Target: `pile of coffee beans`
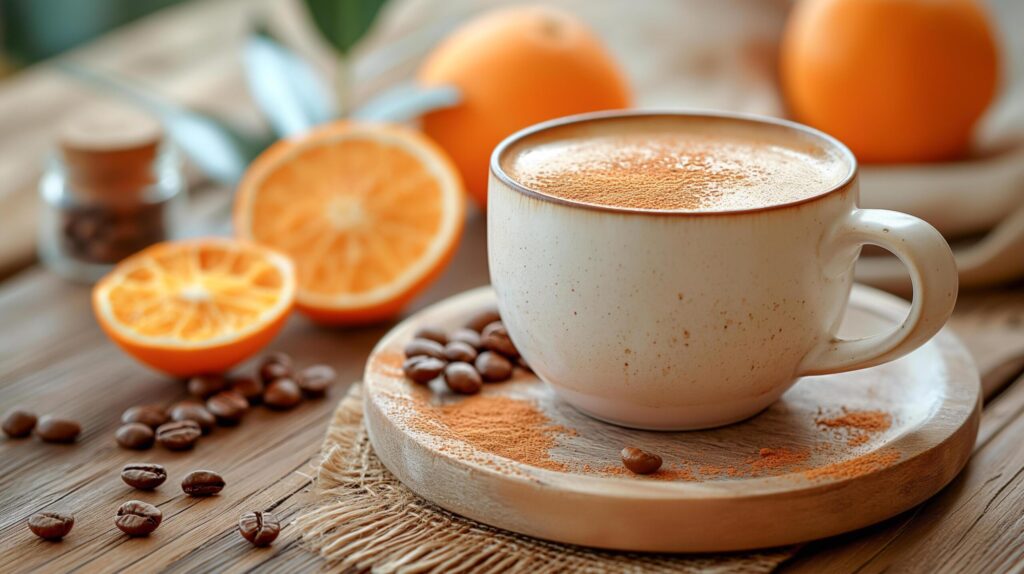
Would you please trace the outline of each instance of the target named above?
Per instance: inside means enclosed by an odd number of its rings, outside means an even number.
[[[157,444],[170,450],[182,451],[192,449],[203,435],[211,434],[217,426],[227,427],[239,425],[252,407],[259,405],[278,411],[288,410],[297,406],[306,398],[315,399],[324,397],[337,378],[335,370],[328,365],[315,365],[296,370],[293,359],[285,353],[272,353],[262,358],[254,375],[206,375],[194,377],[187,382],[187,389],[192,398],[178,402],[167,408],[156,405],[138,405],[125,411],[121,419],[122,426],[114,434],[118,445],[126,449],[145,450]]]
[[[81,425],[76,421],[51,415],[45,415],[39,418],[33,413],[23,408],[17,407],[6,412],[0,425],[4,434],[11,438],[24,438],[30,436],[34,430],[37,437],[45,442],[56,443],[71,443],[75,441],[81,432]]]
[[[450,332],[434,326],[427,326],[418,330],[404,348],[406,359],[403,365],[404,374],[414,382],[427,384],[441,375],[450,390],[460,394],[474,394],[480,392],[484,383],[501,382],[511,379],[515,365],[529,370],[512,342],[496,308],[491,308],[475,314],[463,327]]]

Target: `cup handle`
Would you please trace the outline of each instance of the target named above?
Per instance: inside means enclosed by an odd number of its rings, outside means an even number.
[[[893,332],[857,339],[838,339],[833,332],[828,340],[821,342],[805,356],[798,368],[798,375],[820,375],[862,369],[894,360],[916,349],[936,334],[950,317],[957,297],[958,275],[955,261],[949,245],[935,228],[921,219],[895,211],[871,209],[854,209],[823,239],[821,252],[823,261],[841,263],[844,268],[864,244],[878,245],[896,255],[907,268],[912,279],[913,293],[911,308],[905,320]]]

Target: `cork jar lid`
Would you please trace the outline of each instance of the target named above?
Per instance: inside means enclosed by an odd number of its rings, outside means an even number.
[[[63,123],[58,132],[58,145],[67,170],[69,181],[78,192],[97,197],[138,192],[153,181],[153,168],[163,136],[163,128],[155,118],[137,109],[124,105],[106,104],[88,109],[76,114]]]

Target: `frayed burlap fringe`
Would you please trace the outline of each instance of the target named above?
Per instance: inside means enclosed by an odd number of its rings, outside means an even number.
[[[769,572],[792,554],[792,549],[733,554],[682,556],[610,552],[546,542],[495,529],[446,511],[417,496],[398,481],[373,453],[362,420],[361,385],[355,384],[337,408],[324,443],[317,478],[317,496],[313,508],[294,521],[305,546],[318,553],[338,570],[389,573],[546,573],[550,572],[667,573],[744,573]]]

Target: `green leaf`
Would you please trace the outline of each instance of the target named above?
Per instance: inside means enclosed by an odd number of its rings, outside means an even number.
[[[386,0],[303,0],[316,27],[328,42],[344,57],[369,30]]]

